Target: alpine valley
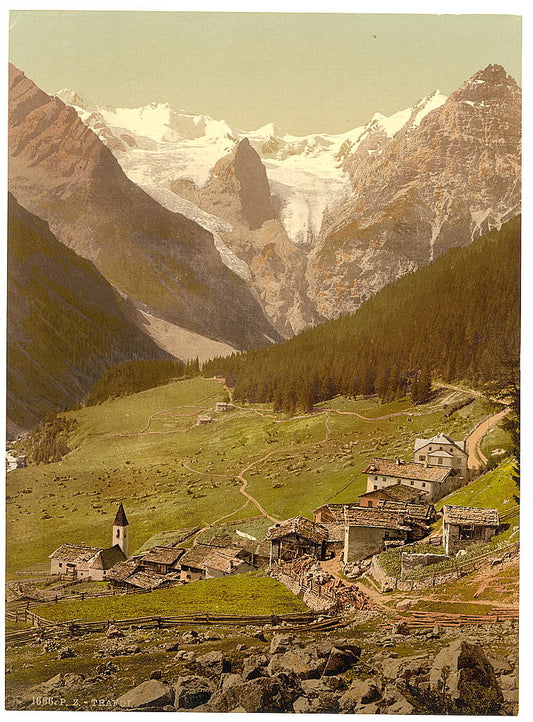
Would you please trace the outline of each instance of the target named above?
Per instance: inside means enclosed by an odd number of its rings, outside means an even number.
[[[521,90],[501,66],[491,65],[475,74],[448,97],[434,90],[413,106],[386,117],[378,112],[364,125],[338,135],[323,133],[300,137],[285,134],[271,122],[254,131],[243,131],[222,120],[155,103],[139,108],[100,107],[69,89],[48,95],[10,64],[9,123],[9,189],[18,205],[45,225],[56,241],[87,261],[128,311],[127,323],[136,325],[145,341],[117,360],[160,357],[207,359],[277,343],[329,319],[354,312],[388,283],[433,261],[453,247],[464,246],[520,213]],[[49,265],[40,266],[43,285],[53,280]],[[74,396],[82,401],[90,389],[87,381]],[[26,408],[25,419],[42,412]]]

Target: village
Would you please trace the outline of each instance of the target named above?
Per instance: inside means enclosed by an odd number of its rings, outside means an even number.
[[[369,569],[370,562],[382,552],[392,548],[405,547],[402,557],[402,568],[411,572],[463,555],[468,546],[490,541],[502,527],[497,509],[446,505],[442,507],[442,527],[438,534],[434,529],[438,516],[434,504],[473,479],[464,443],[441,433],[427,439],[417,438],[414,443],[413,460],[372,458],[364,470],[367,480],[366,490],[354,503],[326,503],[314,510],[312,520],[302,516],[293,517],[272,525],[263,540],[244,534],[239,536],[217,535],[208,541],[196,542],[197,528],[178,530],[170,543],[155,546],[144,552],[131,555],[129,547],[129,522],[122,502],[113,521],[111,545],[105,549],[67,541],[50,554],[50,574],[62,580],[107,582],[109,587],[133,592],[160,589],[202,580],[242,574],[261,569],[292,586],[290,580],[305,567],[320,571],[319,578],[325,586],[352,587],[352,594],[344,597],[353,602],[361,595],[337,573],[354,580]],[[435,553],[409,553],[409,546],[424,541],[434,546]],[[320,593],[307,599],[308,606],[324,609],[325,598]]]

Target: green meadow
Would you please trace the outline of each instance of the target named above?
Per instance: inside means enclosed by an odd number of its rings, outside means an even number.
[[[316,406],[315,413],[291,417],[274,413],[267,405],[243,405],[230,412],[214,413],[214,402],[224,398],[225,388],[218,380],[199,378],[184,380],[67,413],[79,422],[69,438],[70,453],[59,462],[14,470],[7,475],[7,544],[8,574],[47,561],[47,556],[63,542],[108,546],[111,542],[111,526],[119,502],[123,501],[130,524],[130,552],[140,549],[152,535],[197,525],[203,528],[226,523],[259,538],[270,521],[256,519],[262,513],[238,491],[246,479],[248,491],[274,520],[298,514],[310,517],[312,510],[323,503],[354,501],[365,488],[364,468],[373,456],[411,458],[415,438],[443,431],[460,440],[490,409],[488,401],[477,399],[446,419],[445,413],[462,395],[443,388],[429,405],[413,407],[407,398],[383,405],[373,398],[354,400],[340,397]],[[196,425],[198,413],[211,415],[216,422],[203,426]]]

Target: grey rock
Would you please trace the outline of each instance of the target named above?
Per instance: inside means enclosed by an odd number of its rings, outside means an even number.
[[[279,634],[274,634],[270,644],[269,653],[274,654],[283,653],[289,650],[294,639],[292,636]]]
[[[207,674],[219,676],[224,673],[231,672],[231,661],[225,656],[223,652],[217,650],[201,655],[195,659],[201,670]]]
[[[158,680],[147,680],[119,697],[116,702],[119,707],[126,709],[161,708],[167,705],[172,705],[174,701],[174,691],[172,687]]]
[[[108,629],[106,633],[106,637],[109,639],[118,638],[122,638],[125,636],[123,632],[118,628],[113,625],[108,628]]]
[[[378,678],[370,678],[363,680],[355,680],[344,694],[340,697],[339,704],[341,710],[348,710],[353,709],[358,705],[366,705],[375,702],[381,698],[380,686]]]
[[[406,657],[395,659],[385,658],[382,663],[382,673],[385,678],[390,679],[396,679],[401,678],[410,679],[411,677],[418,676],[425,674],[429,671],[431,664],[430,660],[424,655],[418,655],[414,656]]]
[[[211,681],[203,677],[192,675],[179,678],[174,688],[174,706],[178,709],[193,709],[208,702],[214,690],[214,686]]]
[[[247,681],[265,675],[266,673],[266,668],[269,661],[268,657],[264,655],[259,655],[255,656],[249,657],[244,661],[242,675],[243,681]]]
[[[430,673],[430,683],[432,689],[438,689],[439,683],[442,679],[445,668],[448,670],[447,691],[454,699],[459,699],[469,684],[473,682],[485,688],[494,688],[497,692],[497,696],[501,698],[501,693],[493,667],[487,658],[481,645],[458,639],[440,651],[435,658]]]
[[[209,710],[215,712],[228,712],[238,707],[242,707],[248,712],[291,712],[293,703],[301,695],[299,690],[289,687],[284,680],[274,677],[262,677],[216,692],[209,701]]]
[[[283,654],[274,656],[271,660],[267,668],[268,674],[272,676],[282,673],[293,673],[300,679],[318,678],[325,669],[325,660],[316,656],[304,649],[297,649],[293,651],[288,651]]]

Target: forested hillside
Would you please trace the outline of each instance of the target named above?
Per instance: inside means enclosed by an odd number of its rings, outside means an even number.
[[[135,326],[130,317],[132,311],[91,263],[60,243],[50,231],[47,224],[26,210],[9,195],[8,247],[7,384],[8,431],[13,434],[33,427],[46,415],[59,409],[69,408],[82,401],[101,373],[107,366],[129,360],[140,359],[169,358],[167,354]]]
[[[313,404],[339,393],[349,396],[376,393],[383,402],[403,395],[415,380],[424,380],[431,375],[447,381],[462,380],[481,384],[499,378],[503,365],[519,354],[520,296],[520,249],[521,219],[517,217],[465,247],[453,249],[432,264],[407,275],[378,293],[355,312],[306,331],[287,342],[267,349],[238,354],[207,362],[203,367],[204,375],[223,374],[234,389],[234,398],[239,401],[272,402],[275,410],[291,413],[297,409],[310,410]]]

